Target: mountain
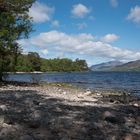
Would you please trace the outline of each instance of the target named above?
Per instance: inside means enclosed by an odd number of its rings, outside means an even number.
[[[113,69],[114,67],[122,65],[123,63],[119,61],[110,61],[108,62],[99,64],[91,66],[90,69],[93,71],[109,71]]]
[[[112,68],[111,70],[114,71],[140,71],[140,60],[135,60],[137,61],[133,61],[117,66]]]

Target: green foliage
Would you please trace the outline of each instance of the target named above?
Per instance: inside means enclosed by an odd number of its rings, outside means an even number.
[[[15,70],[15,66],[17,61],[17,57],[20,51],[20,47],[19,46],[16,42],[16,40],[26,37],[28,37],[29,32],[33,31],[32,30],[32,20],[30,16],[29,18],[28,12],[29,8],[33,5],[31,4],[36,0],[0,0],[0,81],[2,78],[2,72],[5,71],[9,71],[9,67],[12,67],[13,72]],[[8,64],[8,68],[7,66]]]
[[[87,71],[88,69],[88,68],[87,64],[85,60],[81,60],[77,59],[74,61],[70,60],[72,59],[65,58],[61,59],[57,58],[53,59],[48,59],[40,58],[39,54],[34,52],[30,52],[30,53],[27,54],[29,55],[20,55],[19,54],[17,63],[16,67],[16,71],[21,72],[30,72],[34,71],[51,72],[64,72],[81,71]]]
[[[32,71],[32,69],[29,63],[27,56],[23,55],[19,55],[21,56],[18,56],[18,59],[16,67],[16,71],[23,72],[28,72]]]
[[[31,68],[31,71],[40,71],[41,64],[41,60],[39,54],[35,52],[29,52],[27,57],[29,64]]]
[[[64,72],[80,71],[87,71],[88,69],[88,68],[87,64],[85,60],[81,60],[77,59],[74,61],[70,60],[72,59],[65,58],[61,59],[57,58],[53,59],[42,59],[41,71],[45,72],[49,71]]]

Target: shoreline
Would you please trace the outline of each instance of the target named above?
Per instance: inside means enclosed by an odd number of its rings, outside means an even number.
[[[102,94],[109,94],[107,93],[111,94],[120,95],[127,94],[129,96],[135,96],[136,98],[140,98],[140,95],[131,93],[130,92],[129,90],[121,89],[102,89],[104,88],[100,89],[88,88],[79,86],[75,84],[64,82],[66,83],[60,82],[44,82],[46,81],[40,82],[36,82],[36,80],[34,84],[34,82],[28,82],[12,81],[2,81],[4,82],[0,82],[0,86],[2,85],[6,85],[8,84],[18,86],[38,86],[45,85],[43,86],[47,85],[46,86],[50,85],[54,86],[67,87],[74,88],[75,90],[75,88],[79,89],[83,91],[87,91],[88,90],[93,93],[100,92]]]
[[[43,74],[48,73],[78,73],[76,72],[80,73],[83,73],[92,72],[94,71],[48,71],[44,72],[40,71],[36,71],[32,72],[3,72],[6,74],[41,74],[45,73]]]
[[[110,93],[106,94],[99,92],[93,92],[89,90],[82,90],[82,89],[66,85],[56,84],[47,84],[37,85],[33,84],[29,85],[27,83],[21,84],[13,84],[3,83],[0,87],[0,138],[8,140],[8,138],[12,139],[21,140],[25,139],[36,140],[36,139],[41,140],[59,139],[72,140],[74,139],[79,140],[106,140],[111,139],[128,140],[128,138],[131,140],[138,140],[140,136],[140,99],[133,97],[128,97],[127,95],[123,95],[115,93]]]

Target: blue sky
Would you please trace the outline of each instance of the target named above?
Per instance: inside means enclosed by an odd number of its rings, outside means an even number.
[[[114,60],[129,61],[140,59],[140,0],[38,0],[33,5],[29,11],[29,15],[33,17],[33,27],[35,31],[30,34],[29,39],[23,39],[19,41],[23,47],[25,52],[32,51],[37,51],[41,57],[50,58],[60,57],[61,58],[65,57],[73,59],[79,58],[86,59],[89,65],[96,64],[102,62],[110,61]]]

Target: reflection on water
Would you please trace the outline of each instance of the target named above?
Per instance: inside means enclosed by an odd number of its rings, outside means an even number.
[[[95,89],[100,90],[123,90],[121,89],[126,90],[132,92],[130,93],[140,94],[140,73],[136,72],[81,72],[77,72],[75,73],[51,73],[33,74],[10,74],[8,78],[8,80],[26,82],[32,82],[34,76],[36,78],[34,79],[39,79],[40,81],[51,82],[58,82],[69,83],[85,88]]]

